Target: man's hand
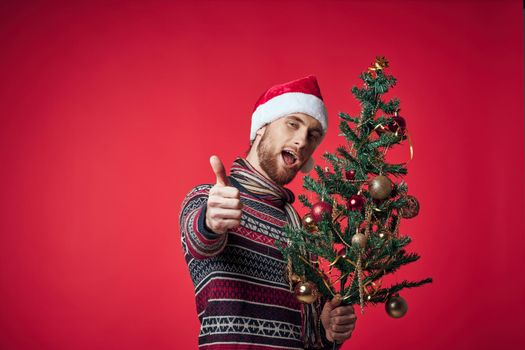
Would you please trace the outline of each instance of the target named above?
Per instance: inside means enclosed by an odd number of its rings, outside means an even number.
[[[356,318],[357,318],[354,312],[353,306],[341,306],[341,297],[338,293],[332,300],[325,303],[320,318],[326,333],[326,338],[332,342],[336,342],[340,344],[350,338],[355,327]]]
[[[210,190],[207,204],[206,217],[206,226],[214,232],[218,234],[223,234],[229,230],[240,225],[240,221],[242,212],[242,205],[240,201],[240,193],[237,188],[230,186],[225,169],[220,159],[216,156],[212,156],[210,159],[211,166],[216,176],[216,184]]]

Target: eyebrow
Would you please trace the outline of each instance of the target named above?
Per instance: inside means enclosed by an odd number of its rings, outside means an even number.
[[[290,115],[286,118],[290,118],[299,123],[303,125],[305,125],[305,122],[301,119],[298,117],[294,115]],[[317,127],[312,127],[314,128],[309,128],[309,131],[316,132],[320,133],[322,136],[322,129]]]

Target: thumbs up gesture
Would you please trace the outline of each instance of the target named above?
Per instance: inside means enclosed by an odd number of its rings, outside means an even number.
[[[229,230],[240,225],[240,221],[242,213],[242,205],[240,201],[240,193],[237,188],[230,186],[225,169],[220,159],[216,156],[211,156],[210,161],[212,169],[216,177],[216,184],[210,190],[207,204],[206,217],[206,225],[209,229],[218,234],[224,234]]]

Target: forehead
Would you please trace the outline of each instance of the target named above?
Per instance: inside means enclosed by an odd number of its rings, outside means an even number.
[[[322,126],[320,122],[316,119],[306,114],[302,113],[294,113],[287,115],[282,118],[281,119],[285,121],[288,120],[294,120],[306,126],[307,128],[312,129],[319,130],[317,131],[322,132]]]

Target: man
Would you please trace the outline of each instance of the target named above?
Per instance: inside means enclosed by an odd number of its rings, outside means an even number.
[[[258,100],[253,113],[250,139],[251,147],[245,159],[239,158],[235,161],[228,177],[219,157],[211,156],[210,163],[216,178],[216,184],[196,186],[185,198],[180,216],[182,243],[186,260],[195,288],[197,312],[200,320],[199,349],[277,349],[332,348],[333,343],[341,344],[350,337],[355,326],[356,317],[351,306],[341,306],[340,296],[325,302],[318,320],[297,301],[286,279],[286,262],[274,243],[285,240],[283,225],[298,223],[298,217],[291,205],[295,196],[284,186],[293,179],[299,170],[310,171],[313,165],[311,156],[324,137],[327,127],[327,114],[315,76],[308,77],[272,87]]]

